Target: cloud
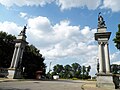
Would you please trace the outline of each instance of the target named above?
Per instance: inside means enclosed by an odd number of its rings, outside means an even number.
[[[86,26],[82,29],[80,29],[80,26],[74,26],[70,25],[70,21],[66,20],[60,21],[61,22],[54,25],[53,26],[47,17],[38,16],[40,17],[37,17],[28,19],[28,27],[29,25],[28,36],[29,34],[28,38],[31,42],[36,44],[43,52],[46,57],[53,58],[60,58],[68,56],[73,55],[79,56],[80,54],[83,55],[87,55],[91,54],[88,52],[95,53],[91,51],[94,50],[96,50],[97,46],[93,44],[94,40],[94,35],[93,35],[96,31],[96,29],[90,29],[90,27]]]
[[[120,7],[119,3],[120,5],[120,0],[104,0],[103,2],[103,6],[100,8],[110,9],[114,12],[119,12],[120,11]]]
[[[98,8],[105,9],[110,9],[114,12],[118,12],[120,11],[120,7],[119,3],[120,5],[120,0],[0,0],[0,4],[1,4],[9,8],[10,7],[12,7],[14,5],[21,7],[24,6],[41,6],[41,7],[47,4],[52,4],[50,3],[54,2],[59,6],[62,11],[65,10],[67,10],[73,8],[84,8],[86,7],[90,10],[94,10]]]
[[[40,31],[41,31],[42,35],[44,33],[48,33],[52,28],[51,24],[48,18],[46,17],[39,16],[35,18],[29,18],[28,20],[28,24],[31,30],[32,29],[35,30],[33,29]]]
[[[29,18],[28,21],[28,28],[29,26],[28,31],[28,39],[31,43],[35,43],[39,48],[49,48],[50,45],[53,44],[54,40],[51,40],[52,36],[53,37],[52,33],[53,31],[51,23],[47,17],[38,16],[38,17],[33,18]]]
[[[116,62],[111,63],[114,64],[120,65],[120,61],[116,61]]]
[[[90,10],[96,10],[94,9],[98,8],[99,4],[100,6],[101,0],[91,0],[93,1],[89,0],[57,0],[57,6],[58,4],[61,8],[61,10],[74,8],[77,7],[86,7]]]
[[[33,5],[39,6],[43,6],[47,4],[48,3],[50,3],[54,1],[55,0],[0,0],[0,3],[5,6],[8,7],[13,7],[11,6],[16,5],[20,7],[25,6],[35,6]]]
[[[120,58],[120,52],[118,52],[120,51],[116,52],[110,55],[111,63],[112,64],[116,64],[114,63],[119,64],[120,64],[120,62],[118,61]]]
[[[19,33],[21,29],[22,31],[22,27],[17,25],[17,24],[13,22],[3,21],[5,22],[0,22],[0,30],[6,32],[10,34],[16,35],[16,37]]]
[[[28,14],[23,12],[19,12],[21,13],[19,14],[21,18],[28,19]]]

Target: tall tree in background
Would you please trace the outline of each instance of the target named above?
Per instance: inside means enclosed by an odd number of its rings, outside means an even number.
[[[64,76],[62,77],[67,78],[72,78],[72,67],[71,66],[67,64],[67,65],[64,66]]]
[[[116,48],[120,50],[120,23],[118,26],[118,32],[116,32],[116,35],[114,39],[113,40],[115,44]]]
[[[0,67],[7,68],[9,68],[11,63],[13,53],[15,44],[14,41],[16,38],[17,37],[13,36],[12,35],[5,32],[0,32]]]
[[[58,64],[53,67],[53,71],[51,75],[48,75],[52,77],[54,75],[59,75],[61,79],[62,78],[69,79],[70,78],[74,78],[72,79],[76,78],[81,79],[86,79],[90,78],[90,77],[89,73],[91,68],[89,65],[88,67],[84,66],[81,67],[80,64],[76,63],[72,63],[74,64],[68,65],[68,64],[63,67],[63,65],[60,65]],[[48,74],[50,74],[49,72]]]
[[[53,67],[54,74],[57,74],[61,76],[60,74],[63,73],[63,65],[60,65],[58,64]]]
[[[82,78],[83,80],[86,76],[86,68],[83,64],[82,69]]]
[[[88,78],[89,74],[90,71],[91,67],[91,66],[87,66],[89,67],[86,67],[86,75]]]
[[[54,73],[55,71],[57,75],[58,74],[63,70],[63,65],[60,65],[58,64],[53,67]]]
[[[25,78],[35,78],[37,70],[38,71],[42,71],[42,75],[45,75],[46,67],[46,65],[44,63],[45,58],[42,56],[42,53],[41,55],[39,51],[35,46],[31,45],[30,46],[26,46],[25,49],[24,53],[23,54],[22,66],[24,67],[24,73],[23,71]]]
[[[81,68],[80,64],[76,63],[73,63],[72,65],[73,77],[76,78],[80,78],[81,74]]]

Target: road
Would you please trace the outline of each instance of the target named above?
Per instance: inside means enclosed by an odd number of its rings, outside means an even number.
[[[28,80],[30,81],[14,81],[4,82],[0,82],[0,90],[82,90],[81,87],[84,83],[85,82],[80,81],[66,80],[51,81],[36,81],[32,80],[34,81],[30,80],[32,81]]]

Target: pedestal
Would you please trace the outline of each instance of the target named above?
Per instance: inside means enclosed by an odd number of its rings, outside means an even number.
[[[9,79],[13,79],[14,77],[15,72],[15,68],[9,68],[8,71],[8,77]]]
[[[107,27],[103,27],[105,28],[99,28],[98,27],[97,32],[101,33],[102,32],[106,32]]]
[[[8,78],[11,79],[22,79],[23,77],[22,70],[13,68],[9,68],[8,71],[9,75],[8,73]]]
[[[96,86],[102,88],[115,89],[115,86],[113,82],[113,78],[112,74],[97,74],[97,81]]]

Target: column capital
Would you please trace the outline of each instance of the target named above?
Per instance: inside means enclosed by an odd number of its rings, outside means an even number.
[[[108,45],[108,42],[104,42],[105,45]]]
[[[101,45],[103,43],[99,41],[98,40],[98,44]]]
[[[108,45],[108,42],[103,42],[99,41],[98,44],[101,45]]]

